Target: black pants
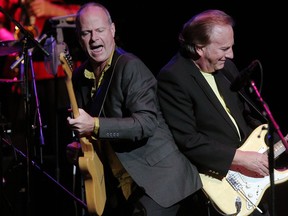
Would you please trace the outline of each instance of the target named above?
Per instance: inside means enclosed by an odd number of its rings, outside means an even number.
[[[108,188],[110,194],[107,198],[107,200],[103,216],[114,216],[118,215],[133,216],[176,216],[180,206],[181,205],[177,204],[167,208],[162,207],[146,194],[145,194],[143,190],[136,185],[132,193],[128,200],[125,199],[120,188]]]
[[[133,203],[133,207],[134,205],[132,216],[176,216],[177,214],[177,212],[180,206],[179,204],[174,205],[170,207],[165,208],[161,206],[157,203],[150,197],[148,195],[144,194],[137,202]]]

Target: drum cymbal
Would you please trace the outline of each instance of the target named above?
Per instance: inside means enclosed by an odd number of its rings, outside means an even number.
[[[15,83],[24,82],[21,80],[7,79],[0,79],[0,83]]]
[[[7,41],[1,41],[0,44],[0,56],[8,55],[13,53],[20,52],[22,49],[22,43],[18,41],[13,40],[9,40]]]
[[[3,56],[22,51],[24,46],[24,42],[22,39],[21,41],[15,40],[9,40],[5,41],[0,41],[0,56]],[[32,43],[30,42],[28,43],[27,44],[27,48],[31,48],[32,47]]]

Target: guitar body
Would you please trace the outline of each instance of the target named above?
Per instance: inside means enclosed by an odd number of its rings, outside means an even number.
[[[81,138],[80,137],[80,141],[84,155],[84,156],[80,157],[78,162],[82,174],[84,179],[85,188],[86,196],[86,200],[89,213],[97,213],[97,215],[102,215],[105,206],[106,200],[106,194],[105,185],[104,172],[103,165],[97,154],[94,151],[92,143],[85,137]]]
[[[79,137],[83,156],[79,158],[78,163],[82,174],[84,179],[86,200],[87,204],[88,212],[91,214],[101,216],[103,213],[106,201],[106,191],[104,175],[104,168],[102,163],[100,159],[94,150],[93,144],[97,141],[91,138],[93,137]],[[67,90],[70,101],[73,114],[76,119],[79,115],[79,111],[73,87],[72,80],[72,62],[68,60],[71,58],[66,53],[61,52],[59,58],[66,75],[65,83],[66,83]]]
[[[238,216],[246,216],[251,214],[256,209],[262,211],[257,207],[266,190],[270,185],[270,176],[257,176],[253,173],[236,168],[237,171],[228,170],[227,176],[220,180],[201,173],[200,176],[203,183],[203,191],[219,210],[226,214],[235,214]],[[261,153],[263,153],[269,149],[265,143],[265,136],[267,133],[267,125],[264,124],[257,127],[251,134],[243,145],[239,149],[246,151],[255,151]],[[277,184],[285,182],[288,178],[288,170],[281,171],[274,169],[274,183]],[[274,150],[284,152],[285,148],[282,143],[278,142],[274,149]],[[242,205],[237,210],[236,205],[237,203]]]

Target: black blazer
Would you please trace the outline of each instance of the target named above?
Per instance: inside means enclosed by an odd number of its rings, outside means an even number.
[[[157,83],[156,78],[141,60],[135,56],[122,50],[117,48],[114,54],[111,67],[105,72],[103,85],[97,92],[95,97],[91,100],[90,93],[93,81],[86,79],[83,74],[85,68],[89,67],[88,63],[83,64],[73,75],[73,85],[75,89],[78,105],[89,111],[92,116],[100,116],[100,127],[98,139],[109,141],[121,162],[128,172],[139,186],[144,188],[146,193],[162,206],[167,207],[179,201],[201,188],[202,184],[197,170],[178,149],[174,141],[173,137],[164,120],[160,111],[156,93]]]
[[[236,128],[211,88],[195,64],[190,60],[183,57],[178,53],[163,67],[158,75],[158,93],[160,104],[165,118],[180,149],[198,168],[202,172],[208,172],[214,175],[225,176],[229,169],[236,150],[245,140],[256,126],[262,123],[255,119],[250,111],[238,93],[230,90],[230,81],[223,75],[226,73],[235,78],[239,72],[231,60],[227,60],[224,69],[217,71],[214,75],[220,93],[223,97],[226,104],[229,109],[230,113],[236,121],[241,134],[241,141],[240,141]]]

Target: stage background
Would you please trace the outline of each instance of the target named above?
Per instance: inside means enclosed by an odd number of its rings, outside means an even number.
[[[166,1],[111,1],[98,1],[108,7],[116,26],[116,33],[122,47],[140,57],[156,76],[162,66],[164,66],[177,51],[178,47],[177,38],[183,24],[195,14],[205,9],[222,9],[236,20],[235,33],[234,60],[240,70],[248,66],[252,61],[257,59],[261,62],[264,74],[261,95],[269,107],[282,133],[286,136],[288,129],[288,106],[286,99],[288,92],[285,88],[287,84],[286,78],[287,69],[286,65],[287,36],[286,32],[287,22],[287,9],[281,1],[266,1],[262,2],[246,1],[213,0],[189,1],[180,0],[172,2]],[[67,129],[65,123],[67,114],[64,107],[57,108],[57,122],[56,143],[47,143],[49,150],[44,159],[43,170],[39,172],[38,168],[32,168],[32,178],[33,184],[31,185],[32,197],[31,214],[40,215],[75,215],[75,205],[79,210],[80,206],[73,203],[73,198],[60,187],[47,177],[46,172],[54,179],[59,180],[62,185],[70,191],[73,191],[73,166],[66,161],[65,147],[69,141]],[[15,160],[14,152],[9,147],[5,146],[3,164],[7,185],[4,192],[9,198],[14,209],[13,215],[27,215],[27,195],[16,189],[25,188],[27,175],[25,160]],[[286,216],[288,211],[287,199],[288,195],[288,182],[275,186],[275,198],[273,202],[276,208],[277,216]],[[278,165],[286,167],[287,154],[285,154]],[[18,142],[14,144],[25,151],[25,146]],[[259,79],[255,78],[256,85],[260,87]],[[267,190],[268,198],[271,190]],[[2,106],[6,106],[6,104],[2,102]],[[10,211],[5,209],[5,213]]]

